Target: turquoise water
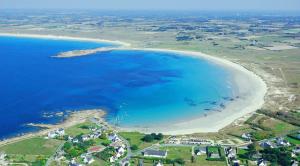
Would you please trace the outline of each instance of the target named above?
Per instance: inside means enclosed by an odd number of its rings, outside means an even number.
[[[0,119],[0,139],[24,132],[36,130],[25,125],[29,123],[56,123],[63,119],[56,117],[42,116],[48,113],[52,114],[68,110],[77,110],[98,108],[105,109],[107,113],[106,119],[109,123],[123,127],[149,126],[164,123],[166,119],[170,123],[193,118],[204,114],[205,112],[223,108],[228,100],[234,97],[234,89],[227,84],[231,79],[231,74],[225,69],[206,60],[172,53],[131,50],[119,50],[94,54],[87,56],[68,58],[53,58],[58,52],[109,46],[111,44],[77,41],[7,37],[0,37]]]

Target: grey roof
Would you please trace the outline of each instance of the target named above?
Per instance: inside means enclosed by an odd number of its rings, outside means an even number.
[[[157,150],[148,149],[144,151],[144,155],[149,155],[162,156],[163,157],[167,155],[167,151]]]

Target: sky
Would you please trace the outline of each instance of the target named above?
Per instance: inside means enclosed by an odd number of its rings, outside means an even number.
[[[300,0],[0,0],[0,8],[15,9],[13,8],[30,9],[47,9],[51,8],[58,9],[94,9],[117,10],[220,10],[227,11],[225,10],[234,11],[250,10],[263,11],[300,11]]]

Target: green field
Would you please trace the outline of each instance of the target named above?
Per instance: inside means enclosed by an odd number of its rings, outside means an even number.
[[[95,124],[91,122],[86,122],[84,123],[78,124],[74,126],[70,127],[65,130],[66,134],[70,135],[71,136],[75,136],[81,134],[86,134],[92,132],[88,129],[82,128],[82,126],[96,127],[96,124]]]
[[[182,158],[189,161],[191,160],[192,152],[192,148],[190,147],[177,147],[173,146],[175,147],[164,147],[160,148],[163,150],[167,150],[168,154],[167,158],[170,159]]]
[[[45,139],[42,137],[35,137],[33,138],[27,139],[25,140],[10,144],[0,147],[0,151],[3,151],[8,154],[30,155],[42,155],[49,156],[53,154],[59,145],[63,143],[64,141],[57,140],[53,139]]]
[[[26,163],[30,165],[34,162],[39,158],[47,159],[49,156],[53,155],[56,150],[64,141],[52,139],[46,139],[42,137],[33,137],[35,138],[31,138],[14,143],[13,143],[0,147],[0,151],[4,151],[8,156],[9,160],[15,163]]]
[[[152,145],[153,144],[158,143],[158,141],[154,141],[149,143],[147,142],[142,141],[142,138],[146,135],[138,132],[120,132],[119,135],[124,138],[129,142],[131,146],[136,145],[137,145],[139,150],[143,149]]]
[[[287,140],[288,141],[293,144],[298,145],[300,145],[300,140],[287,136],[286,138]]]

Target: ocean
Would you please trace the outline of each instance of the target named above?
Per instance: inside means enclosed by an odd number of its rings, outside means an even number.
[[[158,125],[164,125],[188,120],[204,115],[208,112],[223,109],[230,100],[235,97],[235,88],[232,83],[232,75],[227,69],[208,60],[174,53],[154,51],[132,50],[117,50],[98,53],[86,56],[67,58],[58,58],[52,57],[63,51],[89,49],[113,45],[109,43],[90,42],[84,41],[44,39],[13,37],[0,37],[0,139],[11,137],[23,133],[34,131],[39,129],[25,125],[29,123],[58,123],[65,117],[53,116],[61,112],[91,109],[102,109],[108,112],[105,119],[111,124],[122,127],[148,127]]]

